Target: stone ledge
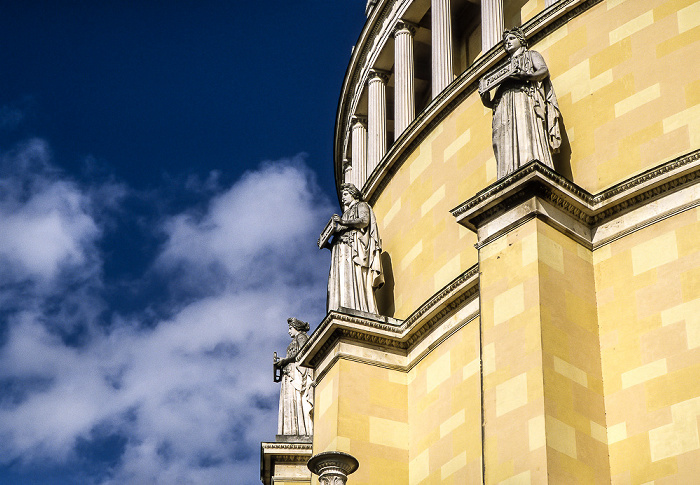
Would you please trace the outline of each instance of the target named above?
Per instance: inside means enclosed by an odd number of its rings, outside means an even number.
[[[534,217],[538,217],[561,231],[570,235],[589,248],[594,249],[650,224],[684,210],[700,205],[700,189],[696,186],[700,180],[700,150],[695,150],[634,177],[594,195],[563,177],[537,161],[532,162],[483,190],[451,211],[458,223],[476,233],[478,237],[477,247],[482,247],[517,226]]]
[[[306,464],[313,454],[312,447],[311,441],[303,443],[271,442],[261,442],[260,467],[260,478],[263,484],[270,485],[274,475],[276,480],[299,481],[302,483],[309,483],[311,476],[311,472],[307,469]],[[282,477],[275,476],[275,467],[278,463],[292,466],[295,471],[294,476]]]

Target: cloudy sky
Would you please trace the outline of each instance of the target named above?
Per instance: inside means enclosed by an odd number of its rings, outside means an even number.
[[[364,0],[167,0],[114,1],[24,0],[0,5],[0,484],[259,483],[259,441],[275,439],[278,387],[272,380],[272,351],[283,352],[287,344],[286,317],[297,316],[316,326],[325,312],[325,287],[330,256],[314,246],[318,233],[338,204],[333,192],[331,153],[334,116],[343,75],[364,20]]]

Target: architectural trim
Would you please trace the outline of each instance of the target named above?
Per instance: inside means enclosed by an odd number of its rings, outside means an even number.
[[[407,371],[419,361],[438,343],[478,316],[478,266],[474,265],[430,298],[404,321],[346,310],[330,312],[314,332],[300,354],[299,361],[301,365],[316,369],[316,381],[341,357],[394,369]],[[451,316],[471,304],[468,313],[458,325],[444,329],[444,335],[435,335],[435,341],[423,348],[418,346],[438,327]],[[365,349],[364,351],[350,352],[338,346],[344,343],[349,343],[354,347]],[[375,355],[378,348],[387,355]],[[412,350],[418,350],[417,355],[409,356]]]
[[[473,197],[451,211],[458,223],[477,233],[480,247],[499,237],[513,227],[533,217],[539,217],[564,232],[569,234],[591,249],[595,249],[648,225],[677,213],[700,205],[700,150],[696,150],[630,178],[612,187],[594,195],[537,161],[531,162],[512,174],[479,192]]]
[[[260,473],[260,478],[263,484],[267,485],[272,483],[272,476],[276,463],[294,464],[302,466],[306,470],[306,464],[313,454],[311,442],[303,443],[261,442],[261,446]],[[285,477],[285,482],[299,481],[302,483],[308,483],[309,479],[296,479],[289,477]]]
[[[477,88],[479,78],[505,57],[505,53],[498,44],[482,55],[470,67],[460,75],[422,111],[418,113],[411,123],[391,146],[378,166],[369,177],[362,190],[365,199],[373,203],[388,181],[415,147],[432,132],[434,128]],[[343,157],[344,139],[352,113],[362,90],[355,92],[357,87],[365,84],[362,78],[367,76],[367,61],[381,46],[375,41],[385,33],[387,38],[392,34],[394,23],[387,21],[402,14],[409,2],[405,0],[380,0],[366,23],[355,48],[343,83],[335,126],[334,158],[337,194],[342,180],[341,164]],[[544,9],[522,26],[531,46],[582,13],[604,0],[561,0],[555,4]]]

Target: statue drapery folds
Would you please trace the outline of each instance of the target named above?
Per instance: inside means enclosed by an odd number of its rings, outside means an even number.
[[[527,49],[527,42],[520,28],[504,31],[503,46],[509,56],[508,64],[489,73],[485,78],[492,77],[489,83],[481,82],[480,93],[485,106],[493,109],[492,134],[493,147],[497,163],[497,175],[499,179],[511,173],[532,160],[537,160],[554,169],[552,154],[558,152],[561,144],[561,136],[559,124],[560,113],[557,101],[545,61],[538,52]],[[495,87],[496,91],[492,100],[490,90]]]
[[[375,291],[383,285],[384,281],[381,263],[381,243],[373,210],[361,197],[360,191],[353,184],[342,184],[343,216],[334,215],[329,223],[331,228],[327,231],[335,236],[331,246],[331,263],[329,275],[327,309],[330,311],[345,308],[378,314]]]

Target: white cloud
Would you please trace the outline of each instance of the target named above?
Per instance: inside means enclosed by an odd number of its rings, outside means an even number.
[[[175,290],[170,313],[146,325],[140,315],[114,316],[110,326],[91,325],[89,335],[80,345],[67,345],[48,318],[41,295],[68,291],[57,283],[66,268],[93,276],[80,280],[78,294],[94,295],[99,284],[101,216],[90,209],[93,192],[56,176],[37,185],[29,195],[15,196],[7,213],[15,219],[14,243],[2,243],[1,256],[23,271],[23,278],[53,286],[53,292],[38,293],[11,310],[5,342],[0,348],[0,391],[0,463],[68,463],[77,458],[76,442],[114,434],[123,438],[120,459],[102,479],[110,483],[254,483],[258,481],[259,440],[275,439],[277,385],[271,382],[272,350],[283,351],[287,344],[286,317],[296,316],[318,322],[325,306],[326,256],[315,247],[315,240],[331,210],[308,169],[298,159],[265,164],[210,200],[207,210],[198,214],[192,211],[170,217],[163,224],[167,240],[152,271],[163,278],[163,286]],[[77,300],[66,295],[66,304],[85,306],[78,314],[95,316],[108,302],[93,297]]]

